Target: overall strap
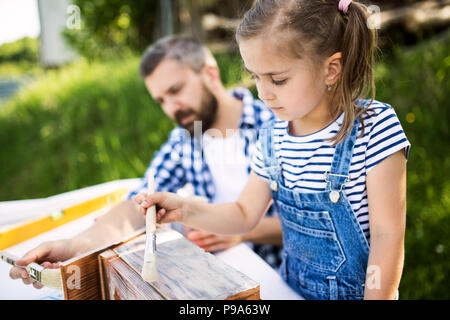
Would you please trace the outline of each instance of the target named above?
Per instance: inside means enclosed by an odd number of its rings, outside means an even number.
[[[327,191],[336,191],[340,192],[345,184],[345,183],[350,181],[349,176],[349,171],[353,154],[353,152],[357,136],[359,124],[359,120],[355,117],[352,130],[348,137],[344,140],[337,144],[332,162],[330,171],[325,172],[325,179],[327,182]]]
[[[281,170],[277,160],[275,156],[274,141],[274,137],[273,135],[275,120],[271,120],[263,125],[260,130],[259,137],[261,144],[261,151],[263,159],[264,165],[264,169],[266,173],[269,177],[269,186],[273,191],[277,191],[278,187],[278,178]]]

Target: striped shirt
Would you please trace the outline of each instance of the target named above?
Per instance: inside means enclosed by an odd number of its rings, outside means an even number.
[[[350,181],[345,186],[343,190],[348,198],[359,223],[367,239],[370,240],[369,229],[369,215],[366,185],[366,175],[381,161],[401,149],[405,149],[405,157],[408,158],[410,144],[404,132],[394,109],[389,105],[374,100],[370,107],[376,112],[362,117],[365,125],[364,135],[361,137],[362,126],[360,122],[349,173]],[[275,156],[280,165],[285,186],[290,189],[304,193],[322,192],[326,190],[326,185],[324,173],[330,169],[335,149],[328,139],[334,137],[342,124],[344,114],[342,113],[337,119],[326,127],[312,134],[303,136],[293,136],[288,133],[288,121],[275,120],[274,129],[274,140]],[[260,141],[258,141],[251,165],[253,171],[260,176],[267,180],[268,176],[264,170]],[[365,107],[370,101],[362,100],[360,104]]]

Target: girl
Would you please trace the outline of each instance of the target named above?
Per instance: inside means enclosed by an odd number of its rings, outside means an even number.
[[[276,115],[277,121],[268,124],[260,132],[249,181],[236,203],[212,205],[184,199],[169,193],[157,193],[151,196],[140,194],[134,198],[142,213],[151,205],[159,205],[157,217],[160,222],[179,221],[187,225],[215,233],[228,234],[247,233],[259,222],[272,198],[277,207],[283,230],[283,262],[280,269],[281,275],[290,286],[306,299],[395,299],[403,266],[406,201],[406,161],[410,145],[391,106],[374,100],[373,64],[375,45],[375,32],[367,27],[367,9],[356,1],[316,0],[258,0],[246,14],[237,31],[236,37],[245,66],[255,79],[259,96]],[[370,92],[372,96],[370,100],[361,100]]]

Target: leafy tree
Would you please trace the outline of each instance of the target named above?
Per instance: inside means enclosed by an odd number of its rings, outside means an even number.
[[[155,32],[155,27],[159,9],[159,1],[137,0],[131,3],[118,0],[73,0],[72,2],[80,8],[81,20],[81,29],[66,30],[64,34],[70,45],[76,49],[79,53],[88,58],[121,56],[132,51],[142,51],[151,41]]]
[[[13,42],[7,43],[0,46],[0,63],[26,61],[35,63],[38,59],[38,41],[39,40],[27,37],[22,38]]]

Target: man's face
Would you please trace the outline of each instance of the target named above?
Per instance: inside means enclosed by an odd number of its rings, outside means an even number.
[[[188,67],[184,66],[177,61],[172,59],[164,59],[156,68],[151,75],[145,78],[145,85],[156,102],[162,106],[163,110],[170,118],[189,131],[192,136],[194,129],[194,121],[202,121],[202,133],[210,128],[214,121],[217,109],[217,101],[215,97],[205,85],[203,79],[200,74],[196,73]]]

